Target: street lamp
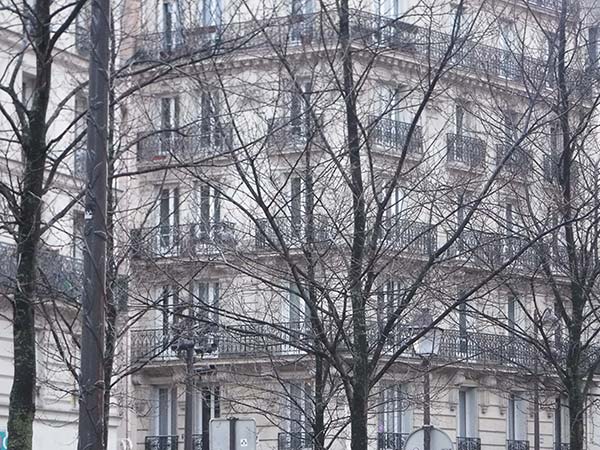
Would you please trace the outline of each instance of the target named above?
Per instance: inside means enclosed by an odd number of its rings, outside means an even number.
[[[433,317],[428,309],[424,309],[418,314],[413,323],[413,332],[417,335],[422,334],[422,336],[414,342],[413,347],[415,354],[422,358],[424,373],[424,450],[431,450],[431,415],[430,408],[431,404],[430,395],[430,384],[429,367],[431,358],[438,354],[442,329],[434,325]]]

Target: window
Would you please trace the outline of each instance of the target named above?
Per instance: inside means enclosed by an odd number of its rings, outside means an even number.
[[[393,280],[391,279],[386,281],[378,292],[378,321],[380,326],[385,326],[386,322],[391,319],[396,315],[396,312],[400,307],[404,299],[407,288],[405,280]]]
[[[291,0],[291,9],[290,13],[293,18],[289,32],[290,40],[294,43],[310,41],[312,34],[312,23],[311,18],[309,15],[313,13],[313,0]]]
[[[221,147],[223,135],[221,125],[219,121],[219,99],[218,94],[204,91],[200,95],[200,130],[201,134],[200,138],[202,146],[211,147]]]
[[[221,200],[220,193],[218,189],[207,184],[202,183],[196,185],[194,191],[192,214],[194,222],[192,233],[201,243],[219,237],[215,235],[221,222]]]
[[[195,396],[193,412],[194,420],[194,434],[201,435],[202,439],[202,447],[194,446],[195,450],[208,450],[209,446],[209,442],[210,420],[214,418],[219,418],[221,414],[221,395],[219,386],[199,386]]]
[[[570,425],[568,404],[568,400],[564,397],[557,397],[556,399],[554,415],[554,440],[555,444],[568,443],[570,442]],[[557,444],[554,448],[558,448]]]
[[[408,396],[406,386],[402,385],[390,385],[383,388],[380,393],[380,404],[378,412],[378,432],[379,450],[401,450],[404,439],[404,435],[408,435],[412,430],[412,412],[409,408]]]
[[[376,0],[376,5],[377,13],[381,16],[387,18],[396,19],[402,16],[407,10],[407,0]]]
[[[163,2],[162,7],[163,47],[165,51],[173,51],[183,43],[183,28],[177,2],[175,1],[168,0]]]
[[[469,327],[470,329],[467,301],[465,300],[458,305],[457,312],[457,318],[459,334],[459,350],[464,353],[469,352]]]
[[[74,128],[74,139],[80,139],[74,149],[74,164],[73,168],[75,177],[83,178],[86,176],[87,154],[86,150],[87,148],[86,135],[87,129],[86,114],[88,107],[88,103],[87,96],[83,94],[77,94],[75,97],[74,119],[75,123]]]
[[[91,16],[92,2],[86,2],[79,13],[76,18],[75,31],[75,46],[78,52],[83,55],[87,55],[90,50],[90,34]]]
[[[503,50],[509,51],[514,49],[517,43],[517,35],[515,25],[515,23],[511,21],[500,21],[500,26],[498,42],[498,47]]]
[[[176,388],[162,387],[155,388],[153,405],[154,427],[154,433],[158,436],[169,436],[177,434],[177,392]]]
[[[179,188],[161,188],[159,194],[158,222],[159,234],[159,250],[161,254],[168,254],[177,251],[179,230]]]
[[[174,146],[175,140],[175,133],[179,125],[179,119],[180,103],[178,97],[162,97],[160,105],[160,127],[161,131],[160,138],[160,153],[163,155],[167,155],[171,153],[175,150]]]
[[[287,421],[286,431],[287,447],[291,450],[296,450],[312,448],[312,441],[309,435],[311,428],[309,420],[312,416],[313,403],[312,398],[312,387],[308,382],[290,382],[286,387],[287,403]]]
[[[22,84],[21,101],[26,109],[31,109],[33,104],[33,98],[35,90],[35,76],[24,73],[22,77]]]
[[[85,241],[84,242],[85,237],[84,232],[85,224],[84,211],[73,211],[73,250],[72,254],[74,258],[78,259],[82,259],[84,257]]]
[[[461,388],[459,392],[457,414],[457,436],[460,438],[470,438],[477,437],[477,406],[477,393],[475,388]]]
[[[297,85],[293,83],[291,84],[289,108],[291,133],[294,137],[308,138],[311,128],[311,117],[307,106],[310,105],[311,83],[307,81],[299,81]]]
[[[181,331],[178,327],[181,311],[180,312],[179,291],[175,285],[164,285],[159,288],[159,299],[158,303],[159,311],[159,326],[166,344],[170,344],[172,340],[173,340],[177,337],[172,334]]]
[[[511,393],[508,400],[507,423],[507,439],[510,441],[523,441],[527,440],[527,423],[528,419],[527,410],[527,404],[521,393]]]
[[[201,14],[202,26],[207,27],[217,27],[221,26],[222,22],[223,8],[223,0],[202,0],[202,9]]]
[[[599,25],[591,25],[588,30],[588,49],[589,67],[594,68],[598,68],[598,49],[599,29]]]

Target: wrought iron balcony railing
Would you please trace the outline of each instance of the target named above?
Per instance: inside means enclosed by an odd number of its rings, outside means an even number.
[[[419,125],[415,127],[409,142],[407,143],[410,128],[411,124],[383,117],[376,119],[373,131],[371,137],[372,143],[381,147],[393,154],[398,154],[403,151],[406,144],[406,152],[407,156],[417,156],[423,153],[423,140],[422,129]]]
[[[498,165],[503,162],[503,168],[511,172],[512,174],[524,177],[528,175],[531,167],[531,162],[530,157],[526,150],[518,146],[516,147],[508,143],[496,145],[496,160]],[[507,155],[508,155],[505,162],[504,160]]]
[[[266,219],[258,219],[256,224],[255,239],[256,248],[262,250],[275,250],[281,248],[283,239],[283,245],[289,248],[296,248],[309,243],[309,235],[307,232],[307,217],[303,216],[296,219],[288,218],[276,218],[274,226]],[[328,243],[335,239],[335,230],[330,220],[327,216],[315,214],[313,218],[312,243],[317,245]],[[281,239],[277,234],[279,232]]]
[[[199,127],[189,128],[183,128],[179,131],[162,131],[139,133],[137,140],[137,162],[158,162],[167,160],[186,160],[196,158],[214,157],[228,151],[232,148],[232,128],[226,124],[218,127],[211,126],[204,130]]]
[[[486,232],[479,230],[464,230],[460,235],[455,245],[455,256],[461,260],[469,262],[485,268],[496,267],[500,260],[502,253],[502,235],[496,233]]]
[[[273,141],[288,145],[292,144],[297,146],[306,144],[313,136],[316,130],[314,123],[309,114],[303,114],[293,117],[288,115],[275,118],[268,124],[268,137]]]
[[[284,322],[271,325],[251,325],[223,326],[218,329],[214,326],[201,327],[204,331],[195,332],[192,338],[197,340],[197,348],[208,354],[215,356],[232,357],[259,356],[282,356],[299,354],[302,348],[310,345],[311,335],[309,324],[305,321],[296,321],[292,322]],[[186,332],[166,327],[160,328],[131,330],[131,341],[132,361],[139,363],[153,361],[171,360],[177,358],[177,342],[180,335]]]
[[[195,450],[208,450],[209,448],[209,436],[208,432],[202,432],[204,433],[194,434],[192,436],[192,449]]]
[[[71,298],[76,298],[81,294],[83,275],[83,260],[59,254],[58,251],[42,249],[38,253],[38,282],[37,289],[40,294],[45,295],[54,295],[61,294]],[[16,252],[16,245],[7,243],[0,243],[0,284],[9,288],[14,286],[17,269]]]
[[[455,330],[444,330],[440,342],[439,357],[450,361],[461,362],[467,362],[496,365],[514,365],[524,367],[533,367],[536,353],[531,345],[515,336],[483,333]]]
[[[405,442],[408,437],[408,433],[381,432],[378,432],[377,439],[377,450],[403,450]]]
[[[555,442],[554,445],[554,450],[570,450],[570,443],[565,443]]]
[[[161,435],[159,436],[146,436],[144,446],[145,450],[177,450],[178,444],[178,435]]]
[[[174,225],[160,225],[153,227],[140,228],[132,230],[132,245],[133,253],[136,258],[148,258],[152,259],[164,257],[191,257],[197,255],[213,254],[227,248],[235,247],[236,241],[234,226],[231,222],[223,221],[210,221],[197,223]]]
[[[286,433],[278,433],[278,450],[296,450],[313,449],[313,442],[312,437],[310,433],[304,432],[290,432]]]
[[[447,57],[449,45],[455,42],[449,65],[473,74],[508,79],[512,81],[544,82],[552,76],[545,59],[526,56],[527,49],[517,48],[511,51],[485,45],[478,41],[459,36],[453,40],[451,35],[390,18],[355,10],[350,10],[350,39],[354,46],[372,48],[374,45],[405,54],[412,59],[420,59],[433,66]],[[166,32],[148,34],[137,37],[134,60],[142,62],[183,57],[197,57],[208,54],[213,55],[225,54],[235,50],[263,52],[274,47],[289,50],[311,46],[318,48],[327,43],[337,44],[339,34],[326,13],[317,13],[301,15],[297,14],[267,19],[263,21],[229,22],[224,26],[216,25],[174,29]],[[539,6],[554,7],[556,0],[533,0]]]
[[[481,438],[465,437],[457,437],[457,450],[481,450]]]
[[[507,450],[529,450],[530,445],[528,440],[507,440]]]
[[[450,163],[460,163],[472,168],[482,168],[485,163],[485,150],[486,146],[485,141],[479,138],[470,136],[449,133],[447,136],[447,161]]]
[[[389,222],[389,233],[387,238],[391,243],[391,247],[395,250],[418,255],[429,255],[437,249],[437,229],[430,224],[418,221],[400,220],[392,218]]]

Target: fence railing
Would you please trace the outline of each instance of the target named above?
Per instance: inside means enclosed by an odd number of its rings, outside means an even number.
[[[185,127],[176,131],[149,131],[137,134],[137,161],[142,162],[158,162],[167,160],[185,160],[218,156],[232,149],[233,128],[228,124],[218,126],[212,125],[203,131],[201,126],[191,128]]]
[[[400,52],[434,65],[446,58],[449,46],[453,44],[453,51],[450,55],[449,65],[476,74],[513,80],[546,81],[550,82],[552,74],[547,69],[548,64],[545,59],[526,55],[522,49],[507,50],[482,44],[477,40],[469,40],[467,36],[455,36],[395,19],[356,10],[350,10],[350,37],[353,45],[360,47],[367,46],[371,48],[375,45],[381,48]],[[337,31],[325,13],[317,12],[310,14],[296,14],[262,20],[183,28],[138,36],[136,43],[137,50],[134,59],[141,61],[223,54],[238,50],[248,51],[268,49],[272,46],[290,52],[296,47],[304,48],[310,46],[317,48],[327,43],[336,44],[339,37]],[[554,0],[534,0],[540,6],[554,5]]]
[[[506,143],[496,145],[496,161],[498,165],[503,164],[502,168],[515,175],[526,177],[530,171],[532,162],[528,153],[525,149],[519,146],[515,147],[512,144]]]
[[[457,450],[481,450],[481,438],[465,437],[457,437]]]
[[[507,450],[529,450],[530,445],[528,440],[507,440]]]
[[[411,124],[397,120],[384,117],[382,118],[372,118],[375,122],[374,128],[371,135],[372,143],[381,147],[393,154],[400,154],[406,145],[406,152],[408,156],[417,156],[423,153],[423,135],[421,126],[415,126],[413,133],[408,141]]]
[[[315,214],[313,216],[312,239],[307,232],[307,226],[308,218],[305,216],[300,216],[296,218],[289,217],[281,218],[276,218],[273,225],[266,219],[258,219],[255,228],[255,245],[257,249],[262,250],[277,249],[281,248],[283,239],[283,245],[289,248],[296,248],[309,243],[317,245],[332,242],[336,237],[336,232],[329,218],[323,215]]]
[[[452,133],[447,133],[447,161],[451,163],[460,163],[472,168],[482,168],[485,163],[486,146],[485,141],[479,138],[465,135],[459,135]]]
[[[313,449],[313,442],[312,437],[310,433],[304,432],[282,432],[278,434],[278,450],[294,450]]]
[[[53,295],[62,294],[72,298],[78,297],[81,293],[83,280],[83,260],[65,255],[61,255],[58,251],[43,249],[38,252],[38,277],[37,291],[43,295]],[[16,245],[8,243],[0,243],[0,284],[8,288],[13,287],[16,281],[17,264],[16,255]]]
[[[178,450],[178,435],[160,435],[158,436],[146,436],[144,444],[144,450]]]
[[[227,221],[209,221],[203,222],[175,225],[158,225],[154,227],[145,227],[132,230],[132,248],[134,257],[138,258],[187,257],[217,253],[226,248],[234,247],[237,241],[233,224]]]
[[[387,237],[393,249],[418,255],[429,255],[437,249],[437,232],[435,227],[428,223],[417,221],[403,220],[392,217],[388,222],[389,232]]]
[[[404,450],[404,445],[409,434],[407,433],[383,432],[378,432],[377,437],[377,450]]]

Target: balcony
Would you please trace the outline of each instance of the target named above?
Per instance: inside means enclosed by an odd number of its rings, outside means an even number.
[[[159,436],[146,436],[144,446],[144,450],[177,450],[178,444],[178,435],[161,435]]]
[[[525,367],[533,367],[535,360],[535,351],[529,344],[514,336],[483,333],[455,330],[445,330],[440,341],[439,357],[445,360],[457,362],[464,362],[497,365],[515,365]]]
[[[480,169],[484,167],[485,161],[485,142],[481,139],[474,137],[449,133],[447,136],[447,163],[454,165],[463,165],[471,169]]]
[[[570,443],[559,443],[555,442],[554,445],[554,450],[570,450]]]
[[[481,438],[464,437],[457,437],[457,450],[481,450]]]
[[[507,440],[507,450],[529,450],[530,445],[528,440]]]
[[[476,230],[463,230],[458,239],[455,245],[455,256],[462,261],[467,261],[482,267],[496,267],[502,254],[502,236],[497,233],[493,233]]]
[[[390,221],[387,239],[391,244],[391,249],[417,255],[431,255],[437,248],[437,230],[430,224],[418,221],[401,220],[392,218]]]
[[[237,241],[235,235],[233,223],[225,221],[210,221],[196,223],[176,225],[160,225],[153,227],[145,227],[132,230],[132,248],[134,257],[140,259],[146,258],[150,259],[182,257],[190,257],[215,254],[235,246]]]
[[[312,438],[310,434],[305,432],[290,432],[288,433],[278,433],[278,450],[297,450],[312,449],[313,447]]]
[[[378,432],[377,439],[377,450],[403,450],[405,442],[408,437],[409,433],[407,433]]]
[[[208,450],[209,448],[209,436],[208,432],[204,432],[204,433],[197,434],[193,434],[192,437],[192,449],[195,450]]]
[[[273,227],[267,219],[258,219],[256,223],[255,238],[255,247],[259,250],[275,250],[280,249],[282,243],[277,234],[279,231],[284,246],[288,248],[298,248],[309,243],[307,237],[306,228],[307,218],[302,216],[293,221],[291,218],[276,218]],[[317,245],[321,245],[332,242],[336,236],[335,230],[330,220],[327,216],[319,215],[314,215],[312,244]]]
[[[503,165],[503,170],[507,171],[514,175],[522,177],[528,176],[531,168],[531,163],[529,154],[522,148],[518,146],[516,148],[511,144],[505,143],[503,144],[498,144],[496,148],[496,157],[497,165],[500,165],[506,156],[509,155]]]
[[[272,143],[278,144],[285,148],[294,147],[299,147],[303,148],[312,138],[316,130],[310,117],[306,115],[301,115],[297,117],[285,116],[274,118],[268,125],[268,129],[267,134]]]
[[[169,131],[161,131],[140,133],[137,138],[137,162],[157,162],[189,160],[218,156],[232,149],[232,142],[233,130],[228,124],[202,132],[195,128],[182,129],[181,132]]]
[[[58,251],[43,249],[38,252],[38,280],[37,291],[43,295],[52,295],[61,294],[71,298],[77,298],[81,293],[83,281],[83,260],[59,254]],[[0,243],[0,285],[10,289],[14,286],[17,271],[16,252],[16,245],[7,243]]]
[[[206,325],[202,332],[195,332],[196,347],[215,357],[279,356],[296,355],[301,353],[298,347],[310,345],[311,334],[309,324],[305,321],[276,323],[271,325],[263,325],[259,324],[222,326],[218,331],[215,326]],[[132,330],[131,337],[132,360],[139,363],[154,361],[160,361],[173,360],[177,358],[176,344],[181,331],[159,328],[145,329]],[[294,342],[295,346],[289,343]]]
[[[371,144],[381,147],[387,152],[394,155],[399,156],[403,150],[408,138],[408,135],[411,124],[387,118],[373,118],[375,124],[371,136]],[[421,156],[423,152],[423,143],[422,128],[419,126],[415,126],[414,131],[406,148],[406,153],[407,157],[413,157],[417,158]]]

